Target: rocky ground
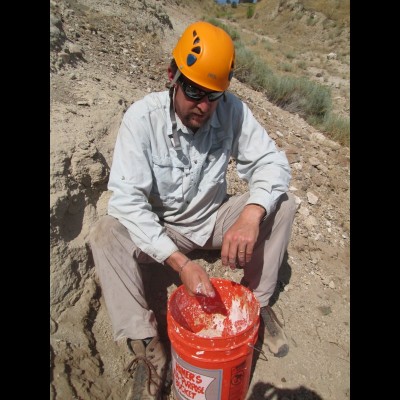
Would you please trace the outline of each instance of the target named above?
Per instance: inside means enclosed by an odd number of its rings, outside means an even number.
[[[195,11],[182,1],[129,0],[57,0],[50,2],[50,111],[51,134],[50,216],[51,220],[50,247],[50,312],[51,316],[50,345],[50,398],[56,400],[85,399],[91,400],[122,399],[126,389],[124,367],[129,359],[123,344],[113,342],[110,324],[101,293],[87,241],[90,227],[106,210],[109,193],[106,187],[117,131],[123,114],[129,105],[151,91],[165,90],[167,81],[166,70],[174,42],[187,25],[201,17],[201,1]],[[275,358],[265,350],[267,361],[256,356],[247,399],[347,400],[350,396],[350,272],[349,257],[350,237],[349,198],[350,150],[328,139],[298,116],[284,111],[268,102],[264,95],[233,79],[230,89],[244,100],[280,147],[286,151],[292,170],[291,192],[297,197],[298,207],[290,243],[274,298],[273,308],[284,323],[290,346],[289,354],[283,359]],[[155,264],[150,275],[145,271],[145,281],[150,304],[156,311],[162,338],[169,347],[166,331],[166,302],[170,294],[180,283],[178,275]],[[218,252],[197,252],[192,256],[205,266],[210,275],[240,281],[241,271],[226,270],[221,264]],[[247,188],[237,177],[232,162],[229,174],[229,192],[241,193]],[[163,399],[172,398],[167,387]]]

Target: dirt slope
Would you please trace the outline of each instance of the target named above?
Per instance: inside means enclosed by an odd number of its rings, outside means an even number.
[[[150,91],[164,90],[167,82],[166,70],[173,44],[186,25],[202,16],[200,0],[197,11],[182,1],[129,0],[50,1],[51,174],[50,178],[51,220],[50,252],[51,256],[51,305],[50,359],[51,365],[50,398],[59,400],[80,399],[89,400],[122,399],[126,390],[124,368],[129,360],[123,344],[113,342],[110,324],[96,276],[87,240],[89,229],[98,217],[105,214],[109,195],[106,187],[115,139],[122,115],[129,105]],[[234,79],[230,90],[243,98],[289,158],[293,177],[290,189],[297,197],[299,204],[287,257],[281,271],[279,287],[274,297],[274,308],[283,321],[290,341],[290,352],[284,359],[277,359],[266,351],[267,361],[256,358],[247,399],[303,399],[344,400],[350,397],[349,312],[350,300],[349,247],[350,243],[349,194],[350,150],[327,139],[298,116],[284,111],[268,102],[263,94],[254,91]],[[145,280],[150,304],[155,307],[162,337],[168,347],[165,325],[167,296],[181,283],[175,274],[154,264],[150,275],[145,271]],[[239,281],[242,271],[228,271],[221,266],[218,253],[198,253],[194,255],[207,269],[211,276],[220,276]],[[247,187],[236,177],[233,164],[228,176],[230,193],[242,193]],[[172,397],[166,391],[165,399]]]

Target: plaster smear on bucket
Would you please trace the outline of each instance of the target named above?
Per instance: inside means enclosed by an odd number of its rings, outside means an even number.
[[[241,308],[240,304],[240,300],[233,299],[231,308],[228,316],[220,314],[214,314],[208,326],[196,333],[198,336],[205,337],[222,337],[225,328],[224,323],[227,318],[229,318],[229,327],[230,329],[229,334],[235,334],[241,331],[247,327],[249,323],[249,315],[247,307]],[[236,328],[239,325],[241,329]]]

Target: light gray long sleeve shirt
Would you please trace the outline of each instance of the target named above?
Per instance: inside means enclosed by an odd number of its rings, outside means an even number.
[[[248,183],[250,195],[247,203],[254,203],[263,206],[268,214],[273,211],[280,196],[287,191],[291,177],[289,163],[284,152],[278,150],[274,142],[254,117],[247,105],[232,93],[226,92],[226,101],[221,99],[211,119],[195,133],[185,127],[176,114],[178,133],[182,149],[175,149],[172,137],[172,125],[169,113],[170,100],[168,91],[149,94],[130,106],[123,118],[117,137],[110,174],[108,189],[113,192],[109,201],[108,214],[117,218],[128,230],[132,239],[139,248],[159,262],[162,262],[178,249],[174,242],[168,237],[160,220],[173,225],[174,229],[200,246],[204,245],[210,236],[215,224],[216,212],[227,196],[226,170],[231,156],[236,160],[238,176]]]

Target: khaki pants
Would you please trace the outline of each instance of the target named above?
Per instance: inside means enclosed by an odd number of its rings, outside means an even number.
[[[145,299],[143,283],[139,264],[154,263],[154,259],[141,251],[132,240],[126,228],[116,218],[109,216],[103,216],[92,229],[90,236],[90,243],[96,268],[99,278],[107,308],[113,327],[114,339],[118,340],[123,338],[140,339],[157,335],[157,324],[154,313],[149,307]],[[288,193],[282,195],[274,213],[272,213],[261,223],[259,237],[254,248],[252,259],[244,268],[244,274],[243,278],[249,288],[253,291],[261,306],[267,305],[275,289],[277,282],[278,272],[290,239],[291,230],[296,209],[294,197]],[[166,222],[164,225],[168,234],[182,252],[186,254],[195,249],[220,249],[222,245],[222,240],[225,233],[237,219],[250,195],[246,193],[242,195],[230,197],[218,210],[216,223],[212,234],[205,246],[200,247],[175,231]]]

